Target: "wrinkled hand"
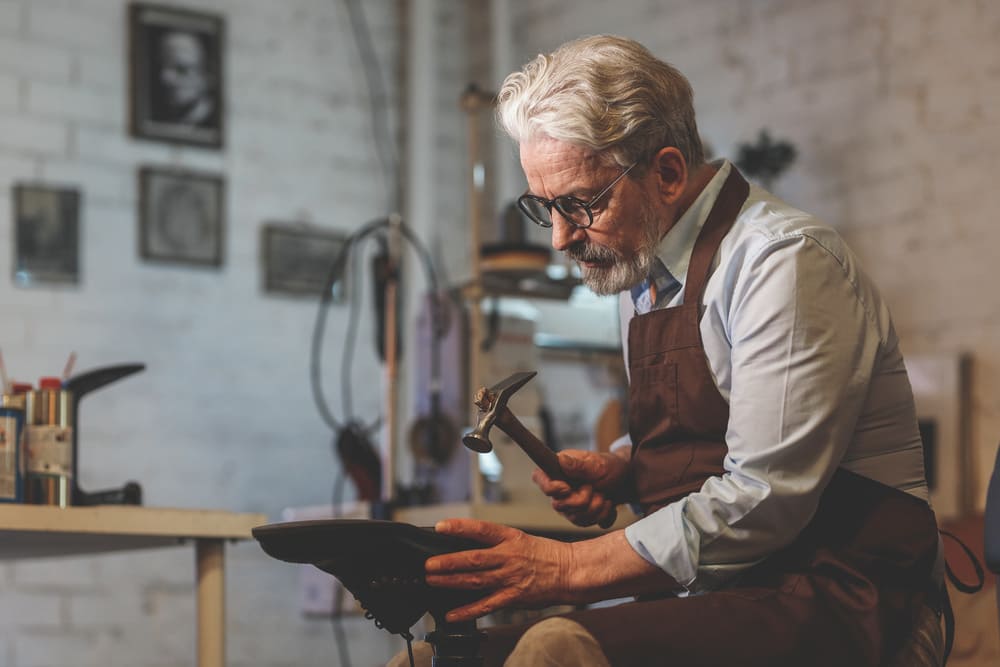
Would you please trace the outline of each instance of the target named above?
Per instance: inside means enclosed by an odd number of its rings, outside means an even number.
[[[482,542],[490,548],[463,551],[432,557],[425,562],[426,582],[432,586],[462,589],[482,589],[487,594],[477,602],[449,611],[446,617],[449,622],[469,621],[508,606],[539,607],[566,601],[573,549],[570,544],[533,536],[508,526],[470,519],[449,519],[438,523],[434,528],[438,532],[461,536]]]
[[[576,450],[566,450],[558,453],[559,461],[564,473],[572,483],[550,479],[540,468],[534,471],[532,478],[546,496],[552,497],[552,507],[575,525],[588,526],[598,523],[604,525],[613,519],[615,509],[621,498],[628,475],[628,462],[615,454]]]

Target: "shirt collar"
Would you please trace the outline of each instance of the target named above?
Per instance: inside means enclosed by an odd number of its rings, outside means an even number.
[[[650,273],[648,278],[637,285],[631,288],[631,297],[637,312],[645,313],[667,303],[679,284],[663,265],[660,261],[654,258],[650,268]],[[655,283],[658,294],[654,303],[650,289],[651,283]]]
[[[656,256],[673,277],[683,286],[686,282],[688,267],[696,240],[728,177],[733,166],[727,159],[712,164],[719,167],[717,172],[690,206],[661,240],[657,248]]]

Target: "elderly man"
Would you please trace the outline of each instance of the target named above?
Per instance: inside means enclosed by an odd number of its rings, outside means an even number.
[[[912,393],[887,306],[851,251],[833,230],[746,181],[729,161],[705,162],[687,79],[634,41],[602,36],[577,40],[536,59],[506,79],[498,98],[498,117],[517,145],[529,188],[518,203],[531,220],[552,230],[552,245],[579,263],[585,283],[598,294],[619,294],[630,384],[629,433],[611,454],[565,450],[558,457],[573,485],[551,480],[538,470],[533,478],[558,511],[578,526],[599,523],[621,502],[639,506],[643,517],[627,528],[568,544],[528,535],[512,528],[473,520],[442,520],[436,530],[485,542],[483,549],[434,557],[425,564],[430,585],[483,590],[481,600],[449,613],[449,621],[474,619],[501,608],[586,603],[634,595],[637,601],[583,611],[525,628],[490,628],[484,647],[487,665],[760,665],[880,665],[893,661],[918,622],[927,627],[931,646],[941,640],[933,605],[940,590],[936,520],[930,508]]]

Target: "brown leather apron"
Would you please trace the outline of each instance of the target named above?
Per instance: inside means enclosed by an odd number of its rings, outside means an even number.
[[[792,545],[773,555],[724,590],[685,598],[668,597],[569,614],[596,637],[614,667],[663,665],[717,667],[728,665],[743,667],[879,665],[892,656],[904,640],[928,588],[937,546],[936,521],[926,502],[840,468],[831,478],[813,519]],[[688,270],[683,305],[636,316],[629,325],[630,433],[633,444],[632,462],[638,500],[647,514],[699,489],[708,478],[724,474],[725,440],[729,411],[712,378],[701,339],[699,305],[718,246],[735,221],[750,189],[741,175],[733,168],[696,242]],[[495,651],[507,642],[508,633],[489,633],[487,665],[502,663]]]

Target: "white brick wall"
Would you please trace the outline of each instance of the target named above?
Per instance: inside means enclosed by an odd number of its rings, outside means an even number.
[[[124,115],[126,106],[123,91],[119,90],[113,92],[73,84],[67,85],[42,82],[30,82],[26,91],[26,112],[34,117],[49,118],[69,122],[75,121],[82,124],[114,128],[119,128],[125,125]]]
[[[131,478],[143,483],[148,504],[261,511],[276,519],[281,507],[327,502],[336,468],[308,391],[307,358],[314,304],[260,294],[257,261],[257,228],[264,220],[304,220],[346,230],[385,213],[386,187],[373,150],[364,83],[342,3],[325,0],[206,0],[183,3],[224,13],[228,22],[227,145],[222,153],[133,140],[126,133],[125,0],[0,0],[0,212],[0,238],[11,239],[10,185],[37,180],[79,187],[83,193],[83,282],[78,288],[16,290],[10,283],[11,253],[0,253],[0,343],[12,375],[28,378],[59,371],[70,350],[79,353],[79,370],[129,360],[146,361],[148,369],[84,400],[80,480],[88,489],[116,486]],[[692,78],[702,131],[719,155],[730,156],[764,126],[796,143],[801,158],[776,188],[781,195],[842,229],[890,298],[906,351],[970,351],[975,359],[973,431],[981,487],[1000,429],[1000,296],[976,286],[992,285],[998,235],[992,177],[1000,152],[998,11],[994,2],[764,0],[738,3],[723,0],[572,2],[567,0],[512,0],[517,61],[583,33],[612,32],[637,37]],[[6,667],[104,666],[175,667],[194,664],[190,548],[0,566],[0,659]],[[335,651],[328,620],[303,620],[296,610],[296,569],[268,559],[252,544],[229,546],[229,663],[235,667],[330,665]],[[217,272],[143,263],[137,256],[135,169],[148,163],[223,172],[229,189],[226,265]],[[470,73],[487,67],[481,17],[469,3],[439,0],[439,116],[436,121],[441,228],[427,241],[454,279],[465,272],[465,117],[454,104],[467,82],[496,83]],[[399,103],[398,3],[364,2],[382,58],[392,104]],[[402,646],[360,618],[346,620],[355,664],[377,664]],[[371,345],[363,342],[356,355],[353,403],[358,414],[373,417],[381,400]],[[325,357],[326,392],[339,413],[339,343],[346,328],[346,308],[331,310]],[[370,339],[370,318],[362,323],[360,341]]]
[[[366,92],[343,4],[333,0],[195,0],[173,3],[222,13],[228,22],[226,149],[213,151],[135,140],[127,134],[126,0],[0,0],[0,240],[1,347],[10,375],[25,379],[59,373],[70,351],[77,351],[79,370],[128,361],[146,362],[147,370],[87,396],[81,404],[80,483],[89,490],[119,486],[131,478],[142,483],[147,505],[264,512],[276,521],[284,507],[328,502],[338,468],[308,389],[308,350],[315,312],[313,301],[261,294],[258,260],[259,226],[267,220],[306,221],[347,232],[385,213],[385,184],[374,157]],[[5,667],[181,667],[195,664],[193,549],[186,547],[98,557],[0,563],[0,663]],[[266,557],[255,544],[227,545],[228,663],[231,667],[328,666],[337,652],[329,620],[304,619],[298,612],[297,568]],[[218,271],[145,263],[138,256],[137,169],[145,165],[182,167],[224,174],[227,184],[226,261]],[[11,282],[11,186],[21,181],[75,187],[82,191],[82,280],[78,287],[19,289]],[[382,400],[371,334],[370,294],[365,294],[354,369],[353,404],[358,416],[374,420]],[[365,2],[386,78],[391,105],[398,104],[399,7],[393,2]],[[362,618],[346,620],[354,665],[379,665],[403,645]],[[325,351],[325,390],[336,414],[341,412],[339,372],[348,309],[336,306],[330,310]]]
[[[5,114],[0,114],[0,150],[10,154],[31,154],[54,158],[64,156],[69,150],[70,129],[67,124],[55,120],[30,117],[12,111]]]
[[[720,156],[733,157],[740,142],[753,140],[761,126],[796,143],[800,159],[776,186],[779,194],[840,228],[882,287],[894,311],[905,353],[969,351],[975,362],[973,394],[973,453],[976,461],[975,496],[982,504],[988,475],[1000,436],[1000,294],[980,287],[995,284],[1000,228],[995,223],[998,198],[993,182],[1000,156],[1000,46],[994,38],[1000,25],[996,3],[967,0],[946,4],[925,0],[898,2],[778,0],[738,3],[721,0],[686,0],[668,3],[640,0],[586,4],[557,0],[513,0],[516,47],[522,61],[578,35],[605,32],[635,37],[686,73],[693,83],[701,131]]]
[[[12,35],[17,34],[21,26],[21,6],[19,2],[15,0],[2,0],[0,3],[0,35]]]
[[[0,70],[19,74],[37,81],[51,81],[65,83],[69,81],[74,60],[70,52],[58,46],[26,43],[14,37],[0,37]]]

